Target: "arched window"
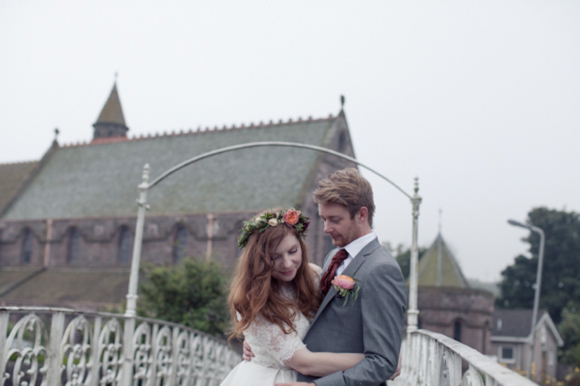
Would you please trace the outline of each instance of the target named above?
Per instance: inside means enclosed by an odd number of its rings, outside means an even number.
[[[73,263],[77,262],[79,257],[80,241],[80,235],[78,229],[75,227],[69,229],[68,241],[67,258],[68,263]]]
[[[187,251],[187,230],[185,226],[181,225],[176,230],[174,245],[173,248],[173,256],[174,262],[180,262],[186,257]]]
[[[338,143],[338,149],[340,152],[344,152],[346,150],[347,144],[347,136],[345,131],[343,131],[339,134]]]
[[[460,320],[456,320],[454,324],[454,326],[453,339],[459,342],[461,342],[461,332],[462,328]]]
[[[130,231],[127,226],[123,226],[120,231],[119,246],[119,262],[122,264],[126,264],[130,263],[131,253],[132,240],[132,236]]]
[[[24,231],[23,235],[22,254],[22,259],[23,263],[27,264],[31,263],[32,250],[33,246],[33,235],[30,229],[26,228]]]

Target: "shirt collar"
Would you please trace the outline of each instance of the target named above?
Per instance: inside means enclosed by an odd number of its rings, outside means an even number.
[[[353,258],[368,244],[377,237],[375,232],[371,231],[371,232],[354,240],[343,248],[348,252],[349,256]]]

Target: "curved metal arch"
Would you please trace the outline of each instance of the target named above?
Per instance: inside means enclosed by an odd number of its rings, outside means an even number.
[[[317,151],[329,154],[348,160],[370,171],[386,181],[410,199],[413,197],[406,192],[392,181],[375,170],[353,158],[330,149],[312,145],[298,143],[270,141],[271,142],[254,142],[226,147],[211,151],[205,153],[191,158],[180,163],[169,169],[160,175],[147,185],[147,189],[154,187],[170,175],[191,164],[206,158],[225,153],[242,149],[256,147],[290,147],[314,150]]]

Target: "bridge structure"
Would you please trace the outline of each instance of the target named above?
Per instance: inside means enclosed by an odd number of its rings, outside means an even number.
[[[410,200],[412,208],[412,237],[409,306],[407,313],[407,329],[401,351],[401,375],[390,385],[470,385],[474,386],[517,385],[527,386],[535,383],[500,365],[484,355],[446,336],[417,328],[418,314],[417,304],[418,290],[417,270],[418,260],[417,242],[420,199],[416,178],[414,194],[410,195],[386,177],[355,159],[329,149],[306,144],[282,142],[256,142],[217,149],[189,159],[171,168],[149,183],[149,166],[145,164],[139,190],[137,221],[126,310],[124,314],[97,312],[82,312],[64,308],[30,307],[0,307],[0,386],[59,385],[171,386],[176,385],[218,385],[241,358],[224,340],[178,324],[136,316],[139,265],[148,191],[170,175],[200,160],[228,152],[251,147],[273,146],[292,147],[331,154],[350,161],[374,173],[397,189]]]

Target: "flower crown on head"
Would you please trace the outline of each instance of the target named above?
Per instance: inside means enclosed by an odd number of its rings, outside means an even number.
[[[240,249],[244,248],[250,235],[255,231],[259,231],[261,233],[270,227],[274,227],[284,223],[294,228],[303,239],[305,236],[305,232],[309,224],[309,218],[305,216],[299,211],[293,208],[291,208],[285,211],[273,212],[266,212],[249,221],[244,221],[244,226],[240,229],[241,234],[238,238],[238,246]]]

